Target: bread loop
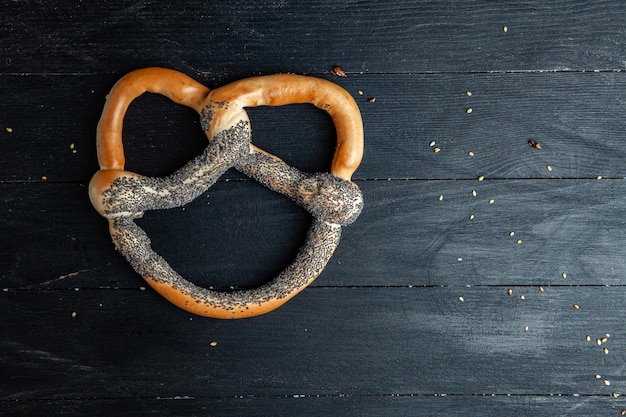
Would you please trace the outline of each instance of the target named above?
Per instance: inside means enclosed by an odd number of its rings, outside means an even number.
[[[146,68],[129,73],[115,84],[107,98],[97,130],[97,146],[100,169],[92,178],[89,188],[90,199],[97,211],[109,221],[109,230],[115,246],[151,287],[180,308],[199,315],[218,318],[241,318],[264,314],[281,306],[316,279],[329,261],[339,241],[342,225],[353,223],[360,213],[363,203],[361,192],[350,179],[361,160],[363,149],[362,121],[358,107],[350,95],[335,84],[316,78],[293,75],[274,75],[250,78],[232,83],[212,91],[180,72],[161,68]],[[181,277],[166,261],[152,250],[149,237],[133,220],[148,210],[171,208],[188,203],[204,192],[231,166],[272,189],[286,195],[309,211],[314,217],[305,242],[292,263],[275,278],[256,288],[226,292],[210,290],[197,286]],[[161,94],[198,112],[209,143],[203,153],[169,176],[162,178],[146,177],[123,169],[125,161],[122,140],[123,119],[130,103],[144,92]],[[275,106],[308,102],[330,113],[337,129],[337,146],[330,173],[308,174],[288,166],[278,158],[251,144],[250,122],[244,107],[264,105]]]

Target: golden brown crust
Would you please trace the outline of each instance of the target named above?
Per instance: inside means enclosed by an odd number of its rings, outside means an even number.
[[[350,178],[360,163],[363,152],[363,130],[360,112],[352,97],[343,89],[328,81],[309,77],[284,74],[251,78],[238,81],[212,91],[182,73],[164,68],[146,68],[129,73],[116,83],[108,96],[97,130],[98,161],[101,169],[94,175],[89,186],[89,196],[95,209],[109,220],[110,232],[116,247],[154,289],[175,305],[192,313],[215,318],[241,318],[264,314],[281,306],[312,282],[321,272],[338,244],[342,224],[349,224],[359,215],[362,205],[362,195]],[[197,287],[180,277],[162,258],[152,251],[148,237],[132,220],[145,210],[170,207],[189,201],[204,187],[210,187],[206,174],[216,178],[229,167],[224,164],[230,164],[275,190],[284,193],[309,210],[315,217],[305,244],[292,264],[270,283],[256,289],[226,293],[221,293]],[[123,119],[130,103],[145,92],[161,94],[180,104],[190,107],[199,113],[208,138],[211,142],[204,156],[199,157],[166,179],[152,179],[124,170],[125,161],[122,140]],[[294,169],[286,167],[280,159],[250,144],[249,121],[244,108],[264,105],[277,106],[308,102],[329,113],[336,127],[337,147],[329,177],[294,174],[292,180],[285,180]],[[196,184],[194,191],[180,185],[189,182]]]
[[[212,122],[212,127],[216,130],[219,126],[227,123],[225,119],[245,107],[268,106],[278,106],[301,103],[309,103],[329,113],[335,125],[337,137],[337,146],[331,168],[331,173],[338,177],[349,181],[352,175],[359,165],[363,154],[363,131],[361,115],[356,102],[344,89],[329,81],[311,77],[288,74],[276,74],[239,80],[220,88],[211,91],[206,100],[205,105],[211,102],[235,104],[237,107],[221,113]]]
[[[133,100],[146,92],[156,93],[166,96],[176,103],[190,107],[200,113],[202,103],[211,90],[180,72],[168,69],[152,67],[134,71],[121,78],[114,86],[107,97],[103,112],[97,128],[97,140],[98,158],[101,169],[112,169],[123,170],[125,162],[122,139],[123,120],[128,107]]]

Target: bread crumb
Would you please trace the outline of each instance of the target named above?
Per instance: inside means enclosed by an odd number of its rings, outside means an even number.
[[[340,66],[336,66],[331,69],[330,73],[336,76],[341,77],[345,77],[347,76],[344,70]]]

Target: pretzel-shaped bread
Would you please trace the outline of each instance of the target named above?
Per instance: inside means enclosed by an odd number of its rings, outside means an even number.
[[[363,203],[361,192],[350,178],[360,163],[363,151],[363,130],[359,109],[352,97],[340,87],[326,80],[303,76],[284,74],[255,77],[237,81],[212,91],[179,71],[161,68],[146,68],[131,72],[117,82],[108,95],[97,130],[97,150],[100,169],[91,180],[89,187],[90,200],[97,211],[109,221],[109,230],[115,246],[151,287],[180,308],[199,315],[218,318],[240,318],[260,315],[278,308],[315,280],[325,267],[339,242],[341,226],[352,223],[360,214]],[[256,288],[225,292],[206,289],[195,285],[181,277],[166,261],[152,250],[149,237],[134,221],[147,210],[171,208],[186,204],[201,194],[232,166],[272,189],[289,197],[312,213],[313,220],[305,243],[292,263],[275,278]],[[161,94],[198,112],[209,143],[203,153],[169,176],[162,178],[147,177],[124,170],[125,159],[122,140],[123,120],[130,103],[145,92]],[[337,145],[330,173],[310,174],[301,172],[251,143],[250,122],[244,107],[267,105],[278,106],[297,103],[309,103],[328,112],[337,128]]]

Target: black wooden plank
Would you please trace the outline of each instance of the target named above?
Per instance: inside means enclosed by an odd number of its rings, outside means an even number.
[[[460,415],[494,417],[508,416],[531,417],[578,416],[619,416],[626,404],[622,397],[609,401],[604,397],[590,396],[449,396],[436,394],[427,396],[349,396],[313,397],[302,395],[268,398],[193,398],[187,397],[148,399],[65,400],[57,401],[46,400],[36,401],[1,402],[0,415],[13,416],[47,417],[52,414],[56,416],[75,416],[79,415],[132,417],[182,415],[190,417],[199,416],[231,416],[254,415],[259,417],[324,416],[334,415],[368,417],[376,417],[388,415],[413,416],[434,416],[443,417]]]
[[[192,73],[218,73],[224,78],[235,72],[327,72],[334,64],[341,64],[350,72],[483,71],[596,69],[624,69],[623,51],[626,38],[623,29],[624,8],[620,0],[588,1],[574,0],[561,2],[557,5],[536,0],[522,3],[479,1],[469,3],[416,1],[379,2],[374,0],[338,2],[329,0],[307,4],[294,0],[249,2],[240,0],[221,3],[194,1],[168,6],[159,3],[120,0],[113,2],[69,3],[57,1],[31,3],[4,1],[0,27],[0,42],[3,54],[0,70],[6,73],[101,72],[151,65],[175,66]]]
[[[626,382],[622,370],[626,352],[625,312],[626,287],[553,287],[542,293],[535,287],[516,288],[513,297],[500,288],[309,288],[280,309],[265,316],[245,320],[227,321],[191,317],[148,290],[0,291],[0,359],[0,397],[3,401],[156,398],[182,396],[211,398],[321,396],[463,395],[566,396],[601,396],[607,409],[614,405],[613,392],[624,393]],[[594,340],[605,337],[606,341],[599,347]]]
[[[626,246],[624,231],[626,184],[623,180],[505,180],[457,181],[359,181],[365,197],[365,207],[357,222],[345,228],[341,242],[330,263],[314,285],[321,286],[555,285],[622,285],[626,270],[622,248]],[[273,277],[292,260],[304,238],[310,219],[307,213],[286,199],[251,181],[220,181],[205,194],[184,208],[148,213],[139,221],[152,239],[155,250],[163,256],[184,276],[201,286],[255,286]],[[72,288],[117,287],[136,288],[145,284],[113,248],[106,223],[89,204],[85,185],[51,184],[6,184],[0,187],[2,202],[0,257],[0,288]]]
[[[623,116],[626,112],[622,92],[626,86],[626,73],[559,73],[517,74],[449,74],[353,76],[345,79],[331,78],[349,90],[358,101],[363,115],[365,131],[365,157],[354,177],[363,179],[382,178],[444,179],[475,178],[481,175],[491,178],[567,178],[624,177],[623,162],[626,158],[626,128]],[[0,166],[0,181],[40,181],[44,175],[49,182],[87,182],[97,169],[95,150],[95,131],[105,94],[119,76],[5,76],[0,88],[2,95],[12,99],[0,102],[0,112],[3,116],[0,145],[4,163]],[[148,95],[139,99],[128,111],[124,134],[128,169],[148,175],[166,175],[202,151],[206,142],[194,113],[161,97]],[[307,171],[323,171],[328,169],[334,148],[334,129],[329,117],[311,106],[299,105],[280,108],[250,108],[254,143],[280,156],[290,164]],[[538,141],[543,149],[535,150],[527,145],[530,138]],[[211,88],[222,84],[206,81]],[[376,96],[375,103],[366,100]]]

